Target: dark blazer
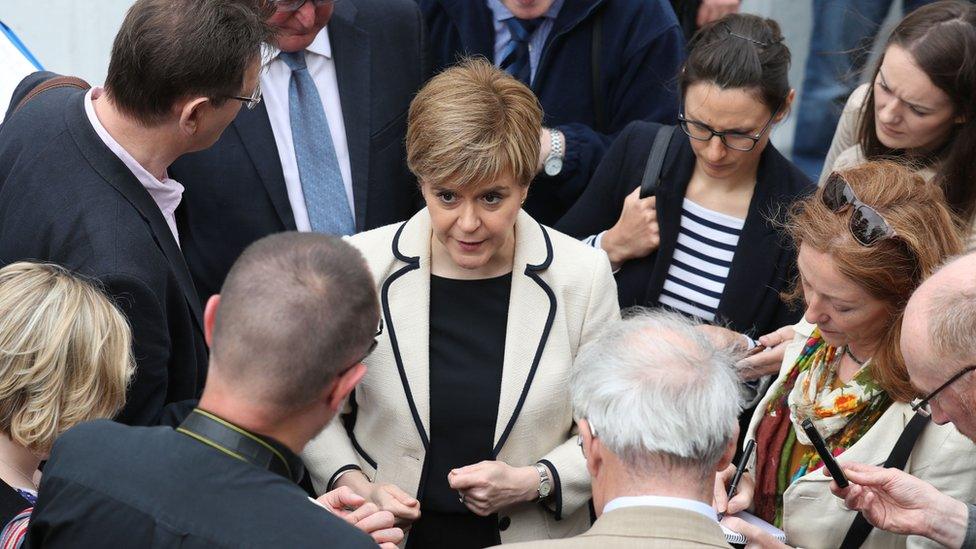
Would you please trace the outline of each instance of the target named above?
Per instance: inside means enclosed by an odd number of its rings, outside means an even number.
[[[327,28],[334,57],[350,159],[357,232],[407,219],[420,208],[416,180],[406,168],[404,142],[408,105],[428,74],[421,16],[415,3],[409,0],[346,0],[337,3]],[[296,229],[272,129],[264,103],[251,111],[244,108],[211,149],[182,157],[170,168],[170,176],[184,184],[186,189],[178,215],[183,250],[202,300],[218,292],[233,262],[250,243],[268,234]]]
[[[784,220],[790,204],[814,191],[815,187],[805,175],[769,144],[761,154],[756,187],[714,321],[742,333],[757,336],[796,322],[801,316],[801,309],[789,306],[781,300],[779,293],[789,288],[796,277],[796,253],[787,236],[775,227]],[[677,129],[672,140],[657,193],[656,207],[660,232],[659,249],[647,257],[626,262],[616,275],[621,308],[637,305],[656,306],[668,272],[679,232],[683,200],[696,162],[688,136]],[[612,146],[580,201],[555,227],[579,239],[613,227],[619,217],[625,197],[640,185],[650,149],[660,125],[636,122],[627,127]]]
[[[614,137],[631,121],[640,120],[675,124],[678,106],[677,88],[674,80],[685,57],[684,38],[667,0],[567,0],[558,15],[544,47],[532,87],[544,110],[546,126],[559,128],[566,136],[566,155],[562,172],[553,178],[540,173],[533,184],[524,209],[544,225],[552,225],[571,207],[583,191]],[[479,55],[494,61],[495,32],[492,13],[484,0],[419,0],[427,26],[435,71],[453,65],[459,57]],[[598,28],[600,41],[593,42]]]
[[[197,397],[205,378],[207,362],[200,303],[179,247],[155,202],[123,162],[103,144],[86,116],[83,91],[73,88],[58,88],[40,94],[0,126],[0,266],[23,260],[52,262],[97,279],[127,317],[133,332],[133,349],[138,367],[119,420],[127,423],[150,424],[159,421],[165,404]],[[11,104],[15,104],[37,84],[56,75],[37,72],[24,80],[15,92]]]
[[[235,458],[168,427],[129,427],[102,420],[76,426],[57,439],[41,483],[38,502],[29,524],[27,545],[31,547],[99,547],[208,548],[215,547],[376,548],[376,544],[366,535],[313,502],[297,485],[283,476]],[[275,445],[287,460],[298,459],[286,447]]]

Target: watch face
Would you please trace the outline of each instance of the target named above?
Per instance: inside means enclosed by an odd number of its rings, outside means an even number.
[[[540,484],[539,491],[540,496],[544,498],[550,494],[551,490],[551,485],[548,481]]]
[[[546,160],[544,167],[545,173],[549,176],[554,176],[559,174],[562,168],[563,163],[561,158],[556,157],[551,157]]]

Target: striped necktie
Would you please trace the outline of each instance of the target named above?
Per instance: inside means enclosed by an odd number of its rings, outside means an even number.
[[[527,20],[520,19],[512,17],[504,21],[511,34],[511,40],[502,52],[500,68],[504,70],[528,86],[531,86],[531,64],[529,46],[532,35],[545,19],[544,17]]]
[[[317,88],[307,69],[304,51],[280,53],[280,57],[292,70],[288,95],[291,130],[302,189],[312,231],[337,235],[349,235],[355,233],[355,222],[343,182],[326,115]]]

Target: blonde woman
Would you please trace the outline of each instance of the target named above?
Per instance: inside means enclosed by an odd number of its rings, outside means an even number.
[[[8,547],[8,539],[13,539],[15,547],[23,537],[29,512],[36,500],[38,464],[46,458],[59,434],[78,423],[98,418],[111,417],[124,405],[126,387],[134,371],[130,330],[125,318],[103,294],[91,284],[54,265],[17,262],[0,269],[0,432],[0,520],[3,525],[16,518],[3,533],[0,545]]]
[[[318,492],[345,485],[397,516],[403,526],[412,524],[406,547],[485,547],[496,543],[575,535],[588,527],[590,486],[584,459],[577,446],[568,386],[570,369],[577,352],[608,321],[619,318],[615,284],[606,254],[541,225],[520,209],[537,168],[542,113],[530,89],[483,60],[472,60],[442,72],[423,88],[410,107],[407,138],[408,166],[417,175],[427,207],[407,221],[350,237],[368,261],[379,289],[385,326],[376,350],[366,361],[369,370],[351,400],[346,426],[337,421],[307,447],[304,455]]]

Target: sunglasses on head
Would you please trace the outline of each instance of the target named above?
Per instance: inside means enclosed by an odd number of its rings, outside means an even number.
[[[838,173],[834,172],[827,179],[821,196],[823,204],[833,212],[838,213],[848,207],[852,208],[849,226],[850,231],[855,240],[862,246],[872,246],[881,240],[897,236],[895,231],[877,211],[857,198],[850,186]]]

